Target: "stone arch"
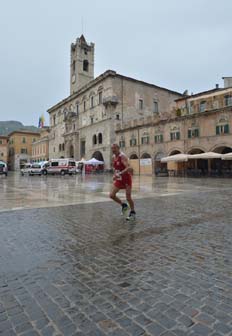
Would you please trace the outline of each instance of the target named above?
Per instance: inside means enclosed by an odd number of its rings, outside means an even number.
[[[183,153],[181,149],[177,148],[172,148],[169,152],[168,156],[179,154]]]
[[[191,147],[188,151],[187,155],[188,154],[198,154],[206,152],[206,150],[202,147]]]
[[[215,145],[210,151],[222,154],[224,154],[232,152],[232,146],[229,144],[222,144],[218,145]]]
[[[138,160],[138,157],[136,153],[132,153],[129,157],[130,160]]]
[[[104,159],[102,153],[99,151],[97,151],[93,153],[92,158],[94,158],[100,161],[104,161]]]
[[[151,158],[151,155],[148,153],[146,152],[141,155],[141,159],[146,159]]]

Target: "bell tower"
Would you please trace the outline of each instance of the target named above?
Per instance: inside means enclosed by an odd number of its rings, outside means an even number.
[[[81,37],[76,39],[76,42],[71,44],[71,53],[70,76],[70,95],[76,92],[82,87],[89,82],[94,79],[94,43],[87,44],[85,38],[82,34]]]

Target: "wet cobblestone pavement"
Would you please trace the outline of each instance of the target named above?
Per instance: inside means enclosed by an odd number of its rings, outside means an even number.
[[[120,209],[110,201],[98,201],[97,196],[91,203],[57,206],[26,209],[10,211],[10,206],[1,209],[0,218],[0,336],[16,335],[33,336],[39,335],[120,336],[158,335],[169,336],[232,335],[232,209],[231,205],[232,191],[230,180],[194,181],[163,178],[149,191],[149,184],[143,183],[141,189],[136,191],[138,196],[136,200],[137,218],[135,222],[127,222],[119,215]],[[100,200],[107,199],[107,190],[103,188]],[[1,190],[1,198],[5,193]]]

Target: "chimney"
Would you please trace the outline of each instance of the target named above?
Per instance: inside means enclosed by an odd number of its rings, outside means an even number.
[[[219,84],[217,84],[215,85],[216,89],[219,89]]]

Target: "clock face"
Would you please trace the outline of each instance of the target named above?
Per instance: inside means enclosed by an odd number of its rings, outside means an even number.
[[[76,79],[76,75],[74,75],[76,74],[72,75],[72,83],[75,83]]]

